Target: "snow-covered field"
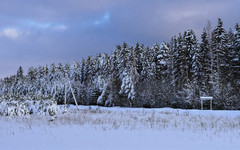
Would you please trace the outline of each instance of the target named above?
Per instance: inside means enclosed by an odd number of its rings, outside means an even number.
[[[240,146],[240,111],[185,110],[167,108],[157,109],[129,108],[108,108],[92,106],[80,106],[78,111],[74,106],[70,106],[68,113],[62,114],[58,114],[54,120],[49,116],[41,114],[28,116],[0,116],[0,150],[51,150],[55,149],[60,150],[64,149],[75,150],[132,150],[136,149],[138,150],[145,149],[157,150],[161,149],[166,150],[200,150],[204,149],[231,150],[239,150]]]

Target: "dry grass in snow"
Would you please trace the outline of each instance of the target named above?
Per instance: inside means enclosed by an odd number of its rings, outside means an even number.
[[[0,121],[9,124],[16,123],[23,127],[23,126],[31,128],[33,126],[56,126],[69,125],[86,126],[90,126],[99,129],[107,130],[120,129],[134,130],[143,129],[168,130],[186,131],[197,132],[206,134],[217,135],[224,134],[228,133],[237,137],[240,137],[240,112],[234,111],[214,111],[186,110],[180,110],[167,108],[159,109],[144,109],[140,108],[136,109],[124,108],[107,108],[91,106],[87,107],[82,105],[78,111],[72,105],[66,114],[58,114],[52,121],[49,116],[37,115],[28,116],[22,117],[17,116],[13,117],[5,117],[1,116]]]

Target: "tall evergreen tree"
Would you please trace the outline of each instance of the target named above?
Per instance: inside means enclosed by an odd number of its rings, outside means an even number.
[[[232,72],[231,70],[232,76],[231,81],[237,80],[235,81],[237,82],[233,82],[236,84],[238,90],[239,88],[240,90],[240,27],[237,23],[235,26],[235,30],[236,30],[234,34],[234,42],[233,44],[234,46],[231,59],[231,67],[230,65]]]
[[[204,28],[202,33],[201,36],[201,40],[199,54],[199,59],[200,67],[199,65],[200,79],[200,92],[199,94],[204,96],[205,95],[209,95],[210,93],[209,94],[211,87],[211,78],[212,74],[211,69],[211,59],[210,44],[207,32],[205,28]]]
[[[169,48],[167,44],[165,43],[161,43],[161,44],[158,51],[157,52],[156,60],[157,58],[156,65],[157,76],[160,77],[160,80],[161,78],[163,83],[167,75],[168,62],[169,56],[168,57],[169,49]]]
[[[223,108],[224,102],[225,101],[224,96],[224,86],[226,86],[226,80],[225,80],[227,69],[227,35],[225,30],[223,27],[223,23],[221,19],[219,17],[218,21],[218,25],[215,28],[212,35],[213,57],[213,74],[214,72],[213,79],[213,84],[214,98],[215,96],[218,100],[219,98],[219,103],[221,106],[219,105],[219,108]]]
[[[23,70],[21,66],[20,66],[18,70],[17,71],[17,80],[23,80],[24,76],[23,74]]]
[[[136,61],[136,65],[138,74],[140,74],[142,70],[142,64],[141,59],[143,50],[143,46],[140,46],[139,42],[138,44],[137,42],[134,48],[135,57]]]

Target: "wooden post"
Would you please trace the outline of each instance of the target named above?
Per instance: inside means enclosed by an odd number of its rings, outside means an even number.
[[[65,89],[65,92],[64,103],[66,107],[66,100],[67,96],[66,85],[64,85]]]
[[[65,73],[68,80],[68,81],[71,91],[72,94],[75,102],[75,104],[78,110],[79,110],[77,100],[76,102],[76,98],[73,90],[72,87],[70,80],[67,73]]]
[[[78,106],[74,92],[71,86],[70,79],[69,82],[70,87],[74,100],[77,107],[78,110]]]
[[[203,100],[201,98],[201,110],[203,110]]]
[[[210,101],[210,110],[212,110],[212,98]]]
[[[67,108],[66,103],[67,99],[67,95],[66,86],[66,82],[64,86],[65,90],[64,103],[64,113],[67,113]]]

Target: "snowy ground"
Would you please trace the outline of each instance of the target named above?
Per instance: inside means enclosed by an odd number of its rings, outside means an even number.
[[[124,108],[109,108],[97,107],[79,106],[80,110],[75,109],[72,105],[67,114],[60,114],[51,122],[49,116],[34,115],[29,117],[10,117],[0,116],[0,150],[54,150],[52,149],[62,150],[68,149],[73,150],[135,150],[147,149],[156,150],[162,149],[167,150],[200,150],[204,149],[231,150],[239,150],[240,146],[240,111],[236,111],[182,110],[166,108],[158,109],[144,109],[140,108],[136,109]]]

